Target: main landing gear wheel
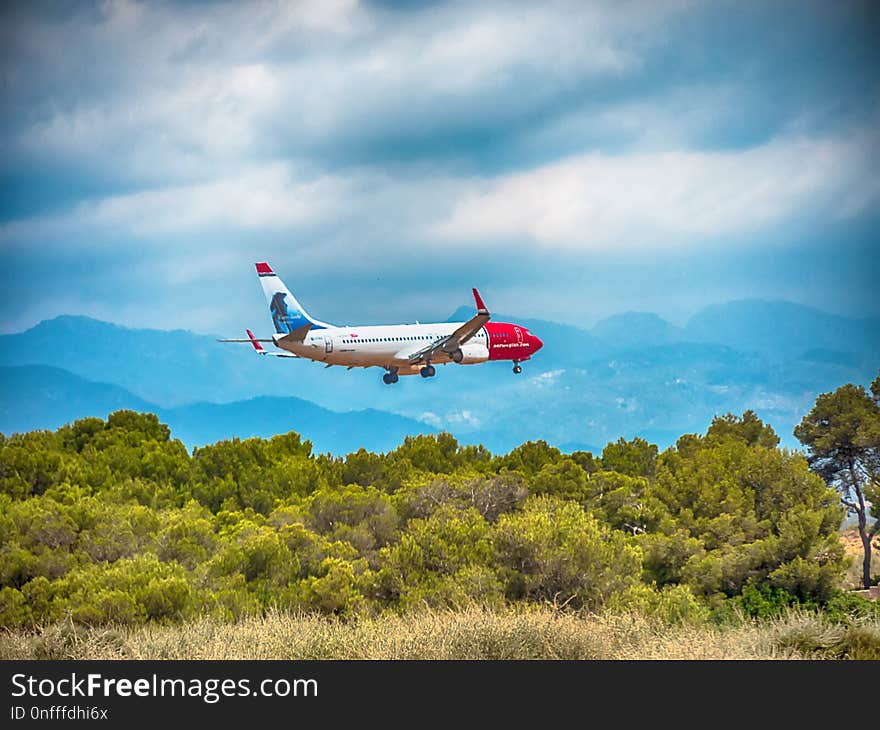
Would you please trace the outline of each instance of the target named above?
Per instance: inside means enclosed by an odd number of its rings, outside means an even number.
[[[515,374],[519,374],[522,372],[522,368],[519,363],[515,363],[513,367],[513,373]]]
[[[398,377],[397,373],[392,373],[391,372],[383,374],[383,382],[388,385],[393,384],[398,382]]]
[[[434,376],[436,372],[435,368],[431,365],[427,365],[421,368],[420,373],[423,378],[429,378]]]

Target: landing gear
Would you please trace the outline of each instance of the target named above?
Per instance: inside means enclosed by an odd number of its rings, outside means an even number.
[[[397,383],[399,378],[397,372],[397,368],[393,369],[383,375],[383,382],[387,385]]]
[[[429,364],[421,368],[420,373],[423,378],[429,378],[434,376],[436,372],[434,367]]]
[[[519,363],[518,361],[514,361],[513,372],[515,374],[519,374],[522,372],[522,368]]]

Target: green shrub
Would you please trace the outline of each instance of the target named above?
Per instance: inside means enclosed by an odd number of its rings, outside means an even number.
[[[867,619],[880,620],[880,601],[873,601],[865,598],[855,593],[845,592],[837,592],[823,607],[823,616],[828,620],[840,623],[846,623],[853,619]]]
[[[25,598],[20,591],[11,587],[7,586],[0,589],[0,624],[4,627],[13,628],[27,625],[31,620],[31,614]]]
[[[847,658],[855,660],[880,660],[880,625],[863,622],[855,622],[847,628],[845,640],[846,646],[844,654]]]
[[[293,432],[268,439],[232,439],[189,452],[154,415],[120,411],[105,419],[86,418],[54,431],[0,437],[0,625],[23,628],[58,621],[91,624],[177,622],[199,613],[236,620],[277,607],[337,614],[403,612],[416,608],[452,609],[541,603],[597,610],[605,606],[673,625],[712,619],[733,624],[741,616],[770,619],[793,607],[823,609],[823,622],[855,629],[877,619],[879,605],[837,592],[844,560],[837,530],[841,516],[837,496],[798,453],[778,449],[775,434],[752,413],[716,419],[706,436],[688,435],[662,453],[641,438],[608,444],[600,460],[582,452],[568,456],[543,441],[528,442],[497,458],[481,447],[460,445],[450,434],[411,437],[389,454],[313,455],[311,444]],[[870,653],[870,631],[853,644],[855,653]]]
[[[301,601],[304,607],[318,610],[325,613],[348,614],[356,611],[363,607],[365,599],[359,588],[359,580],[353,564],[338,558],[326,558],[321,567],[322,576],[311,576],[302,582],[300,588]]]
[[[500,518],[493,532],[498,564],[507,581],[508,597],[567,604],[577,607],[599,608],[612,593],[623,591],[637,583],[641,570],[641,550],[629,541],[623,533],[606,528],[574,502],[544,496],[528,499],[521,512],[506,514]]]
[[[613,594],[605,606],[610,613],[634,611],[646,617],[657,619],[665,624],[671,625],[704,623],[710,615],[707,607],[700,603],[686,585],[666,586],[661,589],[640,584],[619,593]]]
[[[800,605],[798,598],[783,588],[763,584],[759,586],[749,585],[744,588],[742,593],[734,602],[743,612],[747,617],[762,619],[770,619],[778,617],[792,607]]]

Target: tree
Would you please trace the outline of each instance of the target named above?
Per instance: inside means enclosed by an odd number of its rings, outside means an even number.
[[[646,477],[633,476],[611,471],[599,471],[591,475],[587,483],[587,492],[584,506],[601,521],[615,529],[625,531],[633,535],[644,534],[655,529],[666,514],[665,506],[652,494],[650,483]]]
[[[335,488],[322,488],[312,493],[304,502],[306,521],[307,526],[331,540],[341,540],[350,542],[364,555],[369,554],[390,542],[397,527],[398,516],[389,497],[373,487],[364,487],[354,484]]]
[[[438,434],[427,435],[407,436],[404,441],[391,455],[394,460],[408,459],[415,468],[424,471],[434,473],[451,473],[460,462],[458,441],[450,434],[445,431]]]
[[[778,446],[780,439],[771,426],[765,423],[751,410],[746,410],[740,418],[731,413],[715,417],[707,432],[707,438],[714,439],[734,438],[745,442],[750,445],[757,445],[772,449]]]
[[[844,515],[836,494],[810,467],[802,454],[768,447],[739,438],[705,436],[679,439],[682,448],[669,449],[661,455],[650,493],[663,504],[656,530],[637,538],[645,550],[645,573],[659,583],[682,581],[707,598],[734,597],[750,584],[772,583],[795,585],[803,599],[823,601],[840,578],[843,566],[843,549],[836,532]]]
[[[396,493],[396,501],[404,519],[428,517],[442,505],[452,505],[459,509],[474,508],[489,522],[495,522],[500,514],[513,510],[529,496],[523,477],[520,473],[506,471],[497,475],[483,475],[476,472],[461,471],[449,476],[422,477],[420,481],[408,485]]]
[[[447,504],[438,508],[426,519],[412,519],[397,544],[380,550],[381,567],[373,576],[373,594],[380,601],[406,610],[421,606],[438,607],[459,607],[475,601],[482,603],[497,604],[502,600],[502,584],[492,567],[492,544],[489,524],[474,508],[456,509],[454,505]]]
[[[533,601],[550,601],[593,609],[602,605],[613,593],[623,591],[639,582],[642,553],[622,532],[609,529],[575,503],[550,496],[535,496],[528,500],[521,511],[502,515],[494,529],[494,544],[501,573],[507,580],[507,593],[510,598],[523,598]]]
[[[530,481],[529,485],[532,493],[553,495],[562,498],[583,502],[587,492],[587,474],[578,464],[568,457],[561,457],[558,461],[545,464]]]
[[[635,437],[630,442],[621,437],[617,442],[607,444],[602,453],[602,464],[605,470],[612,471],[631,476],[640,476],[653,478],[655,472],[658,453],[658,447],[639,437]]]
[[[528,476],[533,476],[541,470],[545,465],[557,462],[562,456],[561,451],[555,447],[551,446],[544,440],[526,442],[510,451],[507,455],[498,458],[498,467],[499,471],[503,468],[517,471]]]
[[[839,492],[842,503],[858,520],[858,528],[864,551],[862,582],[866,590],[871,584],[871,541],[880,531],[880,404],[880,374],[871,386],[874,399],[860,386],[848,384],[831,393],[821,394],[812,409],[795,429],[794,434],[807,447],[809,466]],[[869,528],[869,517],[873,517],[874,523]]]
[[[592,474],[602,469],[601,458],[594,457],[592,453],[587,451],[574,451],[569,456],[576,463],[588,474]]]

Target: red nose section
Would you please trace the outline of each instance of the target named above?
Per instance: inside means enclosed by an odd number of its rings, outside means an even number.
[[[489,322],[484,326],[488,334],[489,360],[526,360],[533,354],[543,347],[543,342],[524,327],[514,324],[499,322]]]

